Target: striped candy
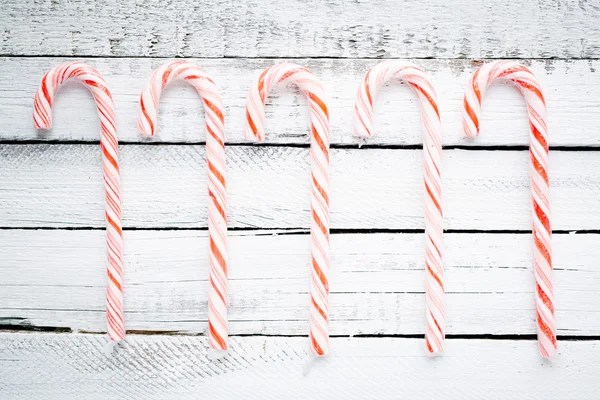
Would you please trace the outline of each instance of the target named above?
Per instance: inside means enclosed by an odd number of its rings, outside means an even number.
[[[44,76],[35,96],[33,117],[35,129],[50,129],[52,124],[52,108],[54,98],[60,86],[69,79],[74,79],[82,83],[91,91],[96,103],[101,125],[101,136],[100,143],[102,151],[102,159],[105,190],[105,207],[108,257],[107,310],[108,335],[111,341],[125,340],[125,332],[123,315],[122,270],[122,250],[123,242],[122,237],[118,150],[113,99],[104,80],[96,69],[78,62],[73,62],[60,65],[52,69]]]
[[[263,71],[259,78],[251,87],[246,108],[246,117],[247,121],[245,130],[246,138],[260,141],[264,140],[265,101],[272,88],[278,83],[286,81],[295,83],[308,98],[311,112],[311,163],[312,185],[311,210],[312,215],[311,228],[312,245],[311,250],[312,260],[310,328],[311,351],[316,355],[321,356],[328,353],[328,302],[329,286],[328,282],[329,262],[329,154],[330,134],[328,109],[324,101],[324,88],[315,76],[308,69],[288,62],[272,66]]]
[[[210,200],[208,208],[209,223],[208,225],[210,252],[209,265],[210,263],[209,309],[208,318],[210,346],[214,349],[223,351],[227,349],[227,241],[227,206],[225,172],[226,163],[224,147],[224,123],[223,104],[216,85],[201,68],[183,61],[173,61],[162,65],[154,71],[140,98],[139,131],[144,135],[154,135],[157,124],[159,99],[162,91],[171,81],[184,80],[192,85],[200,95],[204,103],[207,133],[206,138],[206,146],[208,170],[208,193]]]
[[[489,86],[497,80],[509,80],[518,87],[526,100],[531,134],[530,139],[530,176],[532,192],[534,255],[534,271],[536,282],[536,302],[538,343],[541,356],[548,358],[555,354],[557,346],[553,299],[553,273],[551,255],[551,236],[549,194],[548,157],[547,111],[544,97],[539,82],[528,68],[514,61],[499,61],[486,64],[474,73],[465,94],[464,101],[463,127],[466,135],[472,137],[479,134],[482,97]]]
[[[425,131],[424,140],[425,225],[426,249],[425,255],[426,275],[426,345],[429,352],[434,353],[443,351],[444,343],[444,313],[443,296],[444,298],[442,251],[443,246],[443,221],[441,203],[441,183],[440,172],[442,147],[441,142],[441,126],[436,93],[425,73],[417,66],[404,62],[389,60],[380,63],[369,70],[360,84],[355,105],[354,124],[355,134],[360,137],[370,137],[373,133],[373,103],[377,92],[383,84],[392,79],[403,80],[418,94],[423,115],[423,123]]]

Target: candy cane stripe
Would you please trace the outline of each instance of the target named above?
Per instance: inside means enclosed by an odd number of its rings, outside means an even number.
[[[264,141],[265,137],[264,126],[266,98],[275,85],[287,80],[294,82],[308,98],[311,115],[311,150],[311,179],[312,183],[311,214],[312,264],[311,287],[310,344],[313,354],[320,356],[328,354],[328,323],[327,310],[329,287],[328,281],[329,263],[329,153],[330,136],[328,108],[324,100],[324,89],[316,77],[307,69],[292,63],[283,63],[266,68],[251,87],[246,108],[246,122],[245,133],[248,140]]]
[[[424,181],[425,203],[425,230],[426,244],[425,259],[426,281],[426,346],[429,352],[435,353],[443,351],[444,339],[444,317],[443,298],[444,292],[442,254],[442,220],[440,167],[441,163],[441,125],[436,93],[424,72],[418,66],[408,63],[389,60],[376,65],[367,72],[359,87],[355,104],[354,127],[356,136],[369,138],[373,133],[373,104],[377,91],[388,81],[394,79],[405,80],[419,97],[423,116],[424,138]]]
[[[106,237],[108,262],[107,273],[107,293],[106,297],[107,327],[108,336],[111,341],[125,340],[125,331],[123,320],[122,255],[123,242],[121,224],[121,210],[119,176],[118,147],[113,100],[105,82],[97,70],[87,65],[77,62],[73,62],[60,65],[48,71],[42,80],[34,99],[33,116],[35,129],[50,129],[52,124],[52,110],[53,100],[62,84],[71,79],[75,79],[87,87],[94,97],[101,125],[101,137],[100,142],[102,157],[105,192]]]
[[[534,256],[534,273],[536,281],[536,310],[539,352],[544,357],[552,357],[557,350],[553,297],[553,273],[551,253],[551,236],[548,165],[548,138],[546,117],[547,113],[545,101],[540,84],[528,68],[514,61],[498,61],[483,65],[474,74],[465,93],[464,102],[463,127],[467,136],[477,136],[479,132],[479,115],[481,111],[481,100],[488,87],[498,80],[510,81],[518,87],[526,100],[530,127],[530,173],[532,201]]]
[[[206,139],[209,209],[208,225],[210,254],[209,259],[209,300],[208,332],[210,346],[216,350],[227,350],[227,344],[227,231],[227,217],[226,182],[225,173],[226,161],[224,149],[224,118],[222,101],[215,83],[202,69],[184,61],[173,61],[165,64],[156,69],[141,95],[138,125],[141,134],[154,135],[157,124],[159,99],[163,89],[175,80],[183,80],[191,84],[201,96],[204,104],[207,135]]]

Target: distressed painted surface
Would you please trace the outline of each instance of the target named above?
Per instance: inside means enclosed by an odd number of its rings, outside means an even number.
[[[311,1],[293,0],[254,0],[242,2],[223,0],[188,3],[153,0],[138,2],[104,1],[100,3],[75,1],[70,2],[5,0],[0,18],[0,53],[20,55],[124,56],[153,57],[370,57],[505,58],[591,58],[600,55],[600,8],[596,1],[492,1],[444,0],[395,2],[382,0],[349,2],[342,0]]]
[[[64,58],[1,58],[0,63],[0,113],[7,128],[0,131],[0,138],[14,140],[99,140],[99,125],[93,100],[85,89],[77,85],[66,85],[56,98],[52,131],[43,133],[33,130],[31,118],[32,96],[45,72],[52,66],[70,59]],[[96,67],[103,75],[114,95],[119,140],[129,142],[199,142],[205,139],[204,112],[200,98],[191,86],[181,83],[169,87],[161,98],[157,136],[152,139],[140,137],[137,125],[140,93],[153,69],[167,60],[135,59],[100,59],[83,60]],[[461,122],[464,91],[470,77],[480,63],[469,60],[411,60],[424,68],[430,76],[439,96],[444,145],[478,146],[501,145],[528,145],[529,139],[525,104],[518,90],[510,85],[495,85],[486,93],[481,123],[482,135],[476,140],[464,139]],[[600,60],[555,60],[535,61],[523,60],[537,75],[543,86],[548,103],[550,146],[600,146],[598,130],[600,123],[600,88]],[[320,78],[327,90],[331,119],[332,143],[350,145],[361,143],[353,136],[352,119],[357,88],[366,71],[379,60],[300,59],[294,61],[311,69]],[[204,68],[219,85],[225,108],[226,141],[230,143],[244,143],[245,104],[250,85],[262,69],[279,61],[268,59],[194,59],[190,61]],[[367,143],[377,145],[421,145],[423,140],[422,122],[417,97],[405,84],[387,84],[377,95],[375,109],[375,134]],[[304,97],[282,87],[270,97],[266,113],[267,143],[291,144],[308,143],[309,109]]]
[[[0,250],[0,294],[0,323],[27,326],[57,326],[76,330],[105,332],[104,231],[38,231],[12,230],[5,232]],[[330,327],[332,335],[379,334],[423,334],[425,326],[424,303],[424,253],[423,234],[336,234],[331,236],[332,252]],[[534,288],[530,234],[445,234],[445,251],[447,324],[449,334],[535,334]],[[206,231],[125,231],[125,315],[127,330],[201,332],[207,329],[208,245]],[[230,329],[232,334],[305,335],[307,331],[310,269],[309,236],[286,231],[234,232],[230,238]],[[594,289],[600,282],[598,234],[573,235],[563,234],[554,237],[558,333],[562,335],[595,335],[600,329],[597,306],[600,302],[600,292]]]
[[[600,355],[600,347],[597,342],[562,342],[557,356],[552,363],[540,361],[535,342],[525,341],[449,340],[445,356],[433,359],[425,354],[422,339],[372,338],[336,338],[331,340],[332,356],[314,363],[305,377],[301,374],[307,361],[308,338],[247,337],[234,339],[229,354],[225,359],[215,362],[208,360],[204,337],[132,336],[109,357],[102,352],[106,339],[100,335],[4,334],[0,338],[0,391],[10,399],[53,398],[75,398],[84,392],[86,399],[104,399],[111,396],[126,399],[189,399],[208,398],[229,399],[252,398],[395,399],[408,397],[458,399],[471,398],[504,399],[523,398],[540,400],[577,398],[594,399],[600,389],[595,369],[585,367],[594,364]]]
[[[104,227],[104,203],[99,145],[43,145],[0,145],[0,173],[3,200],[0,204],[0,227]],[[422,150],[367,149],[331,149],[331,227],[335,229],[423,229],[423,194]],[[121,145],[122,190],[124,227],[162,228],[207,227],[207,207],[205,151],[203,146],[174,145],[164,146]],[[513,230],[530,230],[531,214],[527,151],[483,151],[445,150],[443,155],[444,221],[446,229]],[[308,228],[310,221],[309,148],[240,146],[229,146],[226,150],[228,166],[229,221],[232,228]],[[596,152],[554,151],[550,156],[551,193],[554,230],[588,230],[600,227],[600,159]]]

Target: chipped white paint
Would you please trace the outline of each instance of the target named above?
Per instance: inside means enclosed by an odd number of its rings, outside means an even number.
[[[525,0],[505,1],[431,0],[426,2],[415,0],[398,2],[381,0],[347,2],[343,0],[310,1],[294,0],[254,0],[239,2],[224,0],[200,1],[192,4],[172,1],[147,0],[142,3],[111,0],[98,3],[78,1],[42,1],[4,0],[0,17],[0,53],[20,55],[62,55],[192,57],[421,57],[456,58],[576,58],[597,57],[600,50],[600,9],[596,1],[531,1]]]
[[[0,139],[98,140],[99,135],[96,110],[92,99],[84,88],[74,84],[63,88],[55,100],[53,130],[47,134],[33,131],[31,119],[32,96],[43,74],[52,66],[68,59],[52,58],[0,58],[0,112],[5,129],[0,130]],[[444,145],[528,145],[529,139],[525,103],[517,89],[510,85],[495,85],[487,93],[481,122],[483,135],[475,141],[465,140],[461,124],[462,100],[468,80],[479,64],[466,60],[411,60],[424,68],[430,76],[439,96]],[[559,61],[526,61],[539,79],[547,97],[551,146],[567,146],[600,145],[597,129],[600,123],[600,77],[600,60]],[[326,88],[330,101],[332,144],[357,144],[352,127],[353,108],[358,85],[366,71],[379,60],[293,60],[315,72]],[[166,60],[136,59],[91,59],[85,61],[97,68],[103,75],[113,93],[116,109],[119,140],[128,142],[149,141],[138,134],[137,123],[140,93],[153,69]],[[207,70],[219,85],[225,108],[225,136],[229,143],[246,142],[243,138],[246,100],[251,82],[265,68],[278,60],[194,59],[190,61]],[[377,133],[368,144],[421,145],[423,140],[422,122],[416,96],[404,85],[393,83],[384,87],[376,97],[375,129]],[[205,139],[202,101],[189,85],[180,84],[168,88],[162,96],[157,136],[150,141],[199,142]],[[283,90],[271,95],[266,112],[266,131],[269,143],[308,143],[309,109],[303,96]]]
[[[534,341],[447,340],[447,350],[441,358],[426,356],[421,339],[369,338],[331,338],[332,355],[315,363],[307,377],[300,373],[307,356],[308,338],[234,337],[228,356],[217,362],[208,360],[204,338],[168,336],[129,336],[123,347],[118,347],[110,358],[101,352],[105,339],[99,335],[0,334],[0,389],[4,398],[13,400],[48,399],[74,399],[85,393],[85,399],[159,400],[212,398],[217,399],[363,399],[367,398],[388,399],[418,398],[423,399],[448,399],[483,398],[492,400],[522,398],[535,400],[594,399],[600,390],[597,371],[590,367],[600,358],[600,345],[596,342],[562,342],[557,356],[551,363],[540,360]]]
[[[73,330],[105,332],[104,305],[104,231],[34,231],[12,230],[3,232],[0,263],[0,324],[66,327]],[[332,248],[330,311],[332,335],[379,334],[422,334],[424,325],[424,243],[422,234],[336,234],[331,236]],[[446,234],[445,249],[447,321],[449,334],[531,334],[535,333],[534,285],[530,234],[464,234]],[[197,332],[206,331],[208,276],[208,243],[206,231],[125,231],[125,314],[127,330]],[[230,241],[230,334],[305,335],[308,318],[310,266],[310,236],[275,231],[231,233]],[[597,307],[600,302],[600,271],[596,265],[600,256],[599,235],[562,235],[554,237],[558,331],[562,335],[592,335],[600,331]]]
[[[0,226],[23,227],[103,227],[104,223],[100,152],[98,145],[0,145],[0,180],[2,184],[2,200],[0,204]],[[331,228],[422,229],[424,192],[422,180],[422,150],[358,149],[331,149]],[[157,146],[121,145],[122,192],[124,227],[205,227],[207,223],[206,171],[203,146]],[[527,151],[482,151],[446,150],[443,155],[444,221],[446,229],[531,230],[531,219]],[[228,168],[228,194],[230,227],[259,228],[308,228],[310,200],[309,148],[230,146],[226,148]],[[559,230],[597,229],[600,225],[600,158],[596,152],[572,152],[556,151],[550,153],[550,167],[553,228]]]

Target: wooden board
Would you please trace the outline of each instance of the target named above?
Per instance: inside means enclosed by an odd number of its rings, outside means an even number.
[[[0,110],[5,128],[0,133],[0,140],[68,140],[99,141],[99,125],[92,97],[79,85],[67,84],[57,97],[53,113],[54,127],[50,133],[36,132],[32,127],[32,101],[41,78],[48,69],[61,62],[72,60],[63,58],[0,58]],[[529,138],[525,104],[519,91],[509,85],[495,85],[486,93],[481,123],[482,135],[475,140],[465,140],[462,128],[462,98],[471,75],[480,64],[469,60],[412,60],[427,71],[438,93],[443,126],[443,143],[447,146],[528,146]],[[100,59],[82,60],[99,69],[112,90],[116,106],[118,133],[121,142],[199,142],[205,139],[203,108],[199,95],[188,85],[180,82],[167,89],[161,99],[158,132],[154,139],[140,138],[137,126],[140,93],[155,68],[167,60],[135,59]],[[546,60],[542,61],[525,61],[540,79],[547,98],[549,114],[549,137],[551,146],[600,146],[600,97],[596,95],[600,90],[600,60]],[[357,88],[366,71],[381,60],[300,59],[294,61],[309,68],[317,74],[328,91],[333,144],[356,145],[363,142],[354,138],[352,120]],[[262,69],[279,61],[270,59],[195,59],[190,61],[207,70],[219,85],[225,106],[226,138],[229,143],[244,143],[245,104],[250,85]],[[368,143],[372,145],[421,145],[423,133],[421,115],[416,95],[404,84],[385,85],[376,98],[375,135]],[[308,144],[309,110],[305,97],[282,86],[270,98],[266,114],[267,142],[271,144]]]
[[[510,58],[576,58],[597,57],[600,48],[599,7],[594,1],[567,2],[561,1],[474,2],[466,0],[407,1],[401,4],[380,0],[347,4],[344,0],[310,1],[251,1],[235,4],[223,0],[198,2],[193,5],[175,2],[165,5],[157,0],[146,1],[142,4],[134,2],[106,1],[101,4],[72,2],[23,2],[19,0],[8,0],[3,3],[3,11],[0,15],[0,54],[37,55],[182,57],[369,57]]]
[[[104,227],[104,202],[99,145],[0,145],[0,176],[3,200],[0,204],[0,227]],[[422,151],[379,149],[331,149],[331,228],[339,229],[423,229]],[[122,194],[125,227],[152,228],[162,227],[183,228],[207,227],[206,171],[203,146],[154,146],[128,145],[121,148]],[[528,172],[529,155],[527,151],[480,151],[446,150],[443,158],[444,214],[446,229],[509,230],[531,230],[530,194]],[[309,228],[310,186],[308,148],[230,146],[226,149],[228,166],[229,221],[232,228]],[[578,230],[597,229],[600,225],[600,175],[600,160],[595,152],[553,152],[550,159],[551,194],[554,230]]]
[[[305,376],[301,373],[307,361],[308,338],[281,338],[247,337],[233,339],[227,358],[219,361],[209,361],[204,338],[168,336],[131,336],[109,356],[101,351],[107,340],[102,335],[0,334],[0,389],[5,397],[13,400],[78,398],[82,393],[90,400],[114,397],[125,400],[151,399],[170,400],[206,398],[231,399],[253,398],[394,399],[402,398],[439,399],[485,398],[489,400],[523,398],[535,400],[594,399],[600,389],[594,364],[600,355],[600,346],[597,342],[581,341],[560,343],[559,354],[551,363],[540,361],[535,341],[448,340],[446,354],[440,358],[427,357],[421,339],[373,338],[335,338],[331,340],[332,355],[325,359],[316,360]]]
[[[0,270],[0,324],[13,324],[28,329],[37,326],[61,327],[85,331],[105,332],[105,240],[103,231],[45,231],[1,230]],[[331,335],[380,334],[421,334],[424,330],[424,246],[422,234],[339,234],[331,236],[332,252],[330,309]],[[531,236],[523,234],[446,234],[445,238],[446,308],[448,334],[535,334]],[[125,236],[125,306],[126,326],[129,331],[163,331],[204,332],[207,326],[208,244],[206,231],[126,231]],[[230,332],[235,334],[303,335],[307,333],[310,245],[310,236],[286,232],[234,232],[230,238]],[[600,335],[598,314],[600,274],[596,263],[600,257],[599,236],[594,234],[574,235],[554,235],[558,331],[560,335]]]

